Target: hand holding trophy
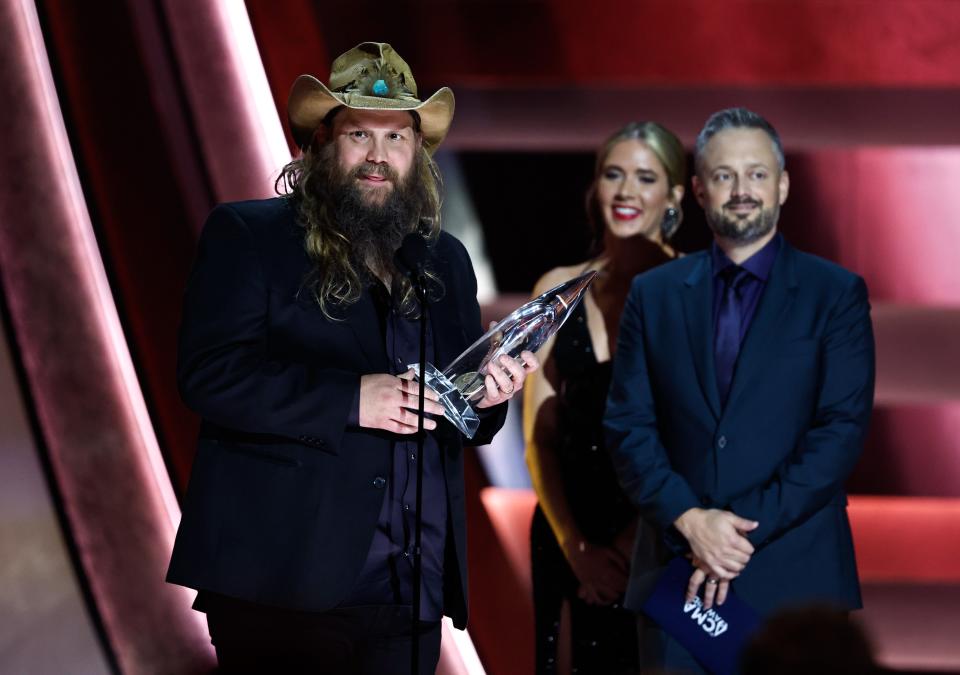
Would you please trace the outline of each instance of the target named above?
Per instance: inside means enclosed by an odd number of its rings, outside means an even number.
[[[479,419],[472,403],[483,397],[484,381],[489,364],[504,354],[517,359],[522,351],[536,352],[562,325],[572,310],[581,300],[585,291],[596,275],[596,271],[591,271],[551,289],[522,306],[496,324],[441,372],[430,363],[425,366],[425,383],[438,394],[447,418],[468,438],[473,438],[479,425]],[[419,364],[411,364],[412,368],[419,372]]]

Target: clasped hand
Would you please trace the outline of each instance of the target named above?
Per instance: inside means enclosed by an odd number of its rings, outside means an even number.
[[[615,547],[595,546],[583,540],[579,540],[564,548],[564,554],[580,584],[577,592],[580,599],[590,605],[608,605],[618,600],[624,593],[628,580],[630,559]]]
[[[730,583],[746,567],[755,549],[745,534],[755,529],[759,524],[728,511],[694,508],[681,515],[674,523],[690,544],[692,562],[696,568],[690,578],[686,594],[686,601],[691,602],[706,581],[704,592],[704,605],[708,610],[716,600],[717,604],[723,604],[728,593]]]

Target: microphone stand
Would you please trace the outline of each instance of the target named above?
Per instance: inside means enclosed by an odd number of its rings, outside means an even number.
[[[395,263],[398,270],[408,276],[419,301],[420,307],[419,375],[420,387],[418,397],[417,453],[415,487],[415,510],[413,564],[412,612],[411,621],[411,675],[419,675],[420,649],[419,643],[420,623],[422,564],[422,494],[425,432],[424,428],[425,410],[425,378],[428,307],[424,268],[429,255],[427,243],[419,233],[412,232],[407,234],[395,255]]]
[[[410,278],[420,305],[419,378],[417,448],[415,491],[415,525],[413,563],[413,579],[411,633],[412,638],[411,653],[411,675],[418,675],[420,655],[419,645],[422,565],[421,541],[422,537],[422,493],[425,432],[424,428],[425,410],[425,379],[427,320],[428,304],[421,270],[418,269]]]

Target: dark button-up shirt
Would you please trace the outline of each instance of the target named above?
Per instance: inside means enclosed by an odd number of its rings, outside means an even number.
[[[739,265],[749,273],[740,286],[741,309],[740,340],[741,345],[756,311],[762,292],[765,287],[780,248],[782,236],[778,233],[762,248]],[[711,248],[711,253],[713,280],[713,317],[714,335],[716,335],[716,323],[724,291],[724,281],[721,274],[726,268],[735,265],[714,242]]]
[[[394,442],[391,460],[391,470],[384,488],[386,492],[368,556],[354,588],[341,606],[378,605],[412,605],[413,555],[415,529],[416,463],[419,459],[416,439],[412,436]],[[422,538],[421,621],[439,621],[443,612],[443,570],[447,517],[447,496],[443,465],[437,440],[428,432],[424,441],[422,504]],[[420,321],[405,319],[396,312],[384,287],[376,284],[372,291],[383,333],[392,374],[397,375],[407,371],[407,365],[419,362]],[[428,324],[426,350],[427,360],[432,361],[435,354],[431,330]]]

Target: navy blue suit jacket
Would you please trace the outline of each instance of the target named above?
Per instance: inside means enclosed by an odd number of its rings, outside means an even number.
[[[248,601],[285,608],[320,611],[336,606],[351,590],[367,556],[389,478],[393,434],[349,425],[362,374],[390,372],[375,306],[367,291],[334,322],[325,317],[303,281],[312,265],[304,250],[304,230],[296,224],[294,208],[284,198],[219,205],[209,216],[200,239],[198,256],[186,290],[179,345],[178,382],[184,402],[204,418],[167,581]],[[443,368],[482,334],[475,278],[466,250],[455,238],[443,232],[432,250],[435,267],[445,286],[443,298],[432,305],[431,318],[437,362]],[[443,455],[449,518],[444,579],[444,611],[461,627],[466,624],[466,561],[462,436],[444,420],[434,432]],[[504,420],[506,405],[485,411],[474,444],[486,444]]]
[[[760,524],[748,537],[757,551],[733,586],[739,595],[764,614],[789,604],[824,600],[850,609],[862,606],[843,485],[860,455],[872,406],[874,382],[874,347],[866,286],[861,278],[838,266],[798,251],[784,241],[741,349],[726,408],[721,408],[715,373],[712,304],[713,283],[709,252],[700,252],[656,268],[635,279],[623,313],[605,424],[613,459],[624,488],[657,530],[660,559],[685,552],[686,542],[671,523],[691,507],[726,509]],[[634,565],[628,590],[627,605],[638,609],[657,571],[645,565]],[[640,540],[637,552],[648,549],[652,542]]]

